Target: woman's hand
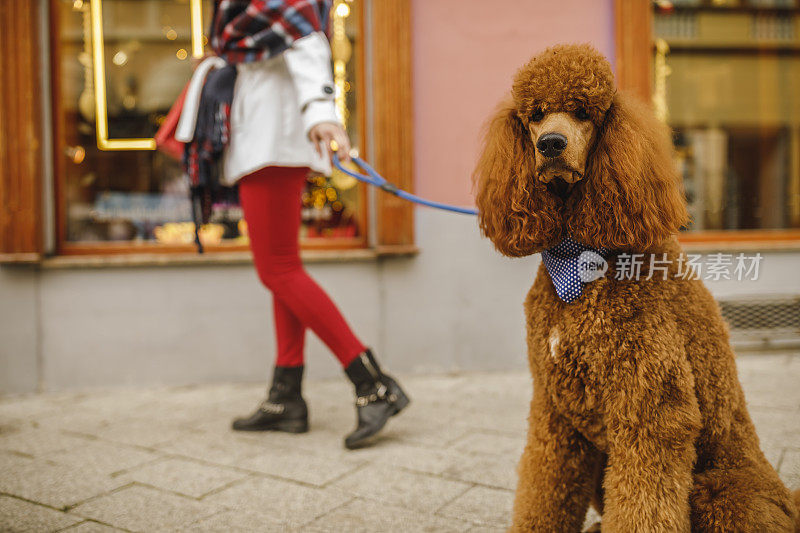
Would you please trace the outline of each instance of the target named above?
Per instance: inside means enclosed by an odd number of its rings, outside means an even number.
[[[337,147],[337,151],[340,155],[343,161],[350,161],[349,153],[351,148],[349,137],[341,124],[333,122],[324,122],[314,125],[309,132],[309,138],[318,154],[322,157],[323,153],[320,143],[324,143],[324,148],[327,152],[329,159],[333,154],[333,150],[331,146],[331,141],[335,141]]]

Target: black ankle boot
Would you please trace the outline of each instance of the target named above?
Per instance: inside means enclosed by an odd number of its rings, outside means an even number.
[[[292,433],[303,433],[308,431],[308,413],[307,406],[301,395],[301,388],[302,376],[304,367],[284,367],[276,366],[274,370],[273,381],[267,397],[255,412],[248,417],[234,420],[232,428],[239,431],[282,431]]]
[[[395,415],[408,405],[410,400],[394,379],[381,371],[371,351],[368,349],[357,357],[344,371],[355,386],[357,415],[357,428],[345,438],[345,447],[349,449],[359,448],[368,444],[370,438],[379,432],[384,426],[390,417]]]

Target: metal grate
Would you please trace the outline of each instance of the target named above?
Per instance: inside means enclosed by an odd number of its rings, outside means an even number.
[[[800,330],[800,298],[782,299],[775,299],[765,299],[741,301],[721,301],[722,314],[728,322],[732,330],[775,329],[793,329]]]
[[[741,345],[750,342],[757,342],[763,345],[778,344],[787,341],[800,342],[800,298],[774,297],[753,298],[724,300],[719,302],[724,317],[730,326],[731,339],[735,345]]]
[[[794,19],[791,15],[775,14],[760,14],[752,17],[751,28],[752,39],[762,41],[793,41],[796,37],[796,33]]]
[[[698,24],[697,15],[693,13],[672,13],[674,14],[664,15],[656,14],[654,18],[655,33],[658,37],[665,39],[696,39],[698,36]]]

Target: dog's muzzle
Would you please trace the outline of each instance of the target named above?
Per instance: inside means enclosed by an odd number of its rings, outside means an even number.
[[[546,164],[537,174],[537,179],[546,185],[549,192],[565,201],[571,193],[576,183],[582,179],[582,174],[575,170],[560,165]]]
[[[570,183],[559,177],[555,177],[545,184],[549,192],[561,198],[564,202],[569,197],[575,184],[576,183]]]

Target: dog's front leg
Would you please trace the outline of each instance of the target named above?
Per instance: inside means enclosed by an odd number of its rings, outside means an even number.
[[[580,532],[593,490],[595,468],[600,460],[600,453],[561,416],[556,412],[546,396],[542,387],[535,387],[530,416],[528,441],[519,464],[519,479],[515,499],[512,532]]]
[[[622,377],[614,383],[609,383],[607,412],[608,458],[604,481],[605,494],[602,527],[604,533],[627,533],[690,532],[689,494],[693,483],[692,471],[696,457],[695,443],[700,427],[700,414],[694,390],[693,377],[687,363],[665,355],[651,352],[645,357],[635,356],[620,364],[619,373]]]

